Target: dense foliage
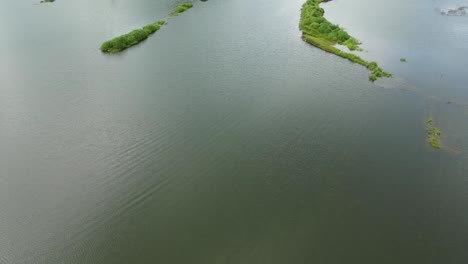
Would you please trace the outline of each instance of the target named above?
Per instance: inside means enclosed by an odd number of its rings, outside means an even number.
[[[150,35],[159,30],[162,25],[166,22],[163,20],[159,21],[146,25],[141,29],[137,29],[132,31],[128,33],[112,39],[103,43],[100,48],[102,52],[114,53],[122,51],[146,39]]]
[[[300,29],[306,34],[322,38],[327,40],[333,43],[338,43],[347,46],[351,50],[357,50],[359,42],[354,38],[349,35],[345,30],[341,28],[337,25],[331,23],[324,18],[324,9],[319,7],[321,0],[307,0],[307,2],[303,5],[301,14]]]
[[[347,59],[352,62],[358,63],[366,67],[372,72],[369,78],[370,81],[374,81],[380,77],[390,77],[391,75],[380,68],[376,62],[368,62],[354,54],[344,52],[333,46],[336,44],[346,45],[351,50],[359,49],[359,43],[356,39],[352,37],[343,29],[338,26],[331,23],[324,18],[324,10],[319,5],[323,0],[307,0],[303,6],[301,12],[301,18],[299,26],[303,33],[303,39],[307,42],[321,49]]]

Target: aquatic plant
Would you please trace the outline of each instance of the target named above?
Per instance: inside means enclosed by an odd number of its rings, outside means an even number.
[[[441,134],[442,132],[435,126],[432,118],[428,118],[428,119],[426,122],[427,139],[429,144],[434,148],[441,148],[440,139]]]
[[[193,3],[191,2],[186,2],[184,3],[183,3],[174,8],[170,15],[173,16],[177,15],[193,7]]]
[[[55,1],[56,0],[41,0],[40,3],[51,3]]]
[[[400,58],[400,62],[406,62],[407,61],[406,58],[402,58],[404,57]]]
[[[372,72],[368,79],[372,82],[381,77],[391,77],[391,74],[382,70],[376,62],[368,62],[364,60],[357,55],[343,51],[333,46],[336,44],[344,45],[348,47],[349,50],[360,50],[358,40],[351,36],[342,28],[337,25],[331,23],[324,18],[324,9],[319,6],[321,2],[326,2],[323,0],[307,0],[302,7],[301,12],[301,18],[299,27],[302,32],[302,39],[308,43],[328,52],[349,60],[349,61],[363,65]]]
[[[103,43],[100,48],[102,52],[111,53],[115,53],[120,52],[134,45],[135,45],[144,40],[150,35],[159,30],[161,26],[165,24],[165,20],[159,20],[157,22],[145,25],[143,28],[134,30],[128,33],[114,38],[110,40]]]

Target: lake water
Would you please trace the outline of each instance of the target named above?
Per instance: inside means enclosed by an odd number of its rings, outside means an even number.
[[[195,1],[192,9],[177,17],[144,42],[120,54],[108,55],[99,52],[101,42],[167,16],[180,1],[58,0],[48,5],[33,1],[0,1],[0,248],[0,264],[26,264],[211,263],[357,263],[460,264],[468,262],[468,83],[468,17],[442,17],[435,9],[468,5],[468,1],[338,0],[323,4],[328,19],[343,26],[363,43],[362,57],[376,61],[395,78],[369,83],[367,69],[303,43],[298,28],[301,0],[223,0]],[[443,150],[434,150],[426,143],[425,120],[432,116],[442,131]]]

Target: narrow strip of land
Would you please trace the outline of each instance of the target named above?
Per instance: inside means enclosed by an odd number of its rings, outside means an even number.
[[[351,53],[344,52],[333,46],[338,44],[347,46],[349,50],[359,50],[359,41],[350,35],[343,29],[324,18],[324,9],[320,7],[320,3],[330,1],[328,0],[307,0],[302,7],[301,12],[301,18],[299,27],[302,32],[302,37],[304,41],[323,50],[349,60],[349,61],[363,65],[371,71],[369,78],[372,82],[381,77],[391,77],[391,74],[382,70],[376,62],[368,62],[356,55]]]
[[[152,34],[159,30],[162,25],[166,24],[166,20],[159,20],[159,21],[145,25],[143,28],[134,30],[128,33],[114,38],[103,43],[100,48],[102,52],[111,53],[117,53],[137,44],[146,39]],[[175,16],[191,8],[194,5],[190,2],[186,2],[179,5],[171,12],[170,17]]]

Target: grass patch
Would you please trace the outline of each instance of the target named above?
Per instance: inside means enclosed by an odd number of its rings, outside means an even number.
[[[438,148],[437,149],[441,148],[440,139],[440,137],[442,132],[434,125],[434,122],[432,118],[428,118],[428,119],[426,122],[427,139],[429,144],[434,148]]]
[[[349,50],[360,50],[359,46],[360,42],[356,39],[352,37],[342,28],[337,25],[331,23],[324,18],[324,9],[319,6],[323,0],[307,0],[302,7],[301,12],[301,18],[299,27],[302,32],[302,37],[304,41],[325,51],[349,60],[349,61],[363,65],[371,71],[369,78],[372,82],[381,77],[391,77],[391,74],[382,70],[376,62],[367,62],[355,54],[344,52],[333,46],[336,44],[344,45],[348,47]]]
[[[400,58],[400,62],[407,62],[406,58]]]
[[[185,2],[174,8],[170,15],[173,16],[175,16],[193,7],[193,3],[191,2]]]
[[[41,0],[40,3],[51,3],[55,1],[56,0]]]
[[[103,43],[100,48],[102,52],[111,53],[115,53],[120,52],[134,45],[135,45],[144,40],[150,35],[159,30],[161,26],[165,24],[165,20],[161,20],[154,23],[148,24],[143,27],[144,28],[134,30],[128,33],[112,39]]]

